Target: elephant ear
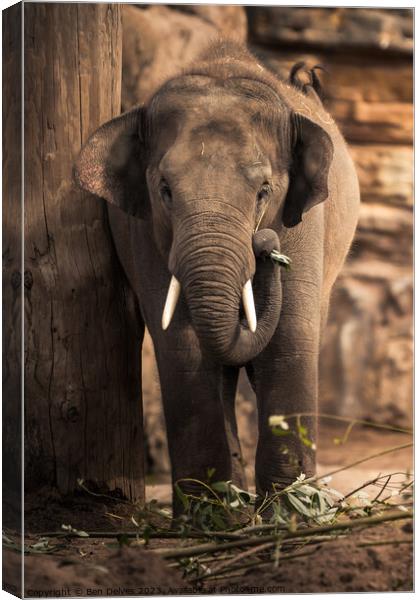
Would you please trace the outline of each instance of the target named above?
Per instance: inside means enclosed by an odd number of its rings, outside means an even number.
[[[88,140],[80,152],[74,167],[74,179],[80,187],[104,199],[133,216],[141,218],[147,218],[149,211],[149,203],[148,192],[145,174],[146,168],[146,151],[144,137],[145,108],[140,107],[126,113],[102,125]]]
[[[312,121],[301,115],[293,117],[294,144],[291,169],[289,176],[290,181],[282,216],[283,224],[288,228],[293,227],[301,222],[303,213],[325,200],[328,195],[328,176],[333,154],[333,145],[330,137],[324,129]]]

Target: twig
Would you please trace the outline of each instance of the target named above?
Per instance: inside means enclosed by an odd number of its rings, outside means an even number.
[[[280,539],[283,541],[291,539],[310,537],[310,536],[329,532],[349,529],[353,529],[357,527],[370,527],[385,522],[412,518],[413,514],[412,511],[403,512],[399,511],[387,514],[371,517],[341,521],[331,525],[311,527],[294,531],[284,531],[283,535],[279,534],[252,537],[247,539],[240,539],[224,543],[209,543],[177,549],[166,550],[164,549],[156,549],[155,552],[165,558],[177,558],[197,556],[211,552],[215,552],[243,546],[253,546],[268,542],[276,541]]]
[[[246,527],[236,531],[238,534],[247,535],[251,533],[256,533],[269,530],[270,532],[274,529],[283,530],[287,530],[287,526],[280,526],[277,524],[273,524],[265,523],[267,524],[263,524],[255,526]]]
[[[189,532],[184,534],[180,532],[172,531],[152,531],[147,534],[148,539],[201,539],[207,537],[226,539],[238,539],[237,533],[232,532],[223,532],[219,531],[211,532]],[[132,531],[116,531],[112,532],[86,531],[88,537],[94,539],[126,537],[130,539],[145,538],[145,532],[140,531],[136,532]],[[49,537],[56,538],[60,537],[69,538],[77,538],[86,539],[86,537],[81,537],[77,532],[55,531],[50,531],[37,534],[41,537]]]
[[[219,576],[214,576],[209,583],[213,584],[214,582],[221,581],[225,581],[226,577],[223,575],[217,575]],[[229,582],[235,578],[242,577],[242,573],[238,572],[237,574],[230,575]],[[208,593],[205,587],[204,587],[201,593],[207,595]],[[214,593],[213,590],[212,593]]]
[[[348,469],[378,457],[413,446],[413,442],[408,442],[410,443],[392,447],[359,460],[334,470],[323,474],[319,476],[314,476],[303,480],[300,484],[305,485],[309,483],[314,483],[331,476],[337,473]],[[289,486],[278,492],[276,492],[267,499],[265,499],[262,506],[260,506],[259,511],[266,510],[276,499],[289,491],[290,487]],[[344,499],[367,486],[370,482],[368,484],[364,484],[359,488],[343,498]],[[300,485],[295,483],[294,486],[297,487]],[[306,414],[312,414],[311,412]],[[376,481],[376,479],[371,481]]]
[[[228,560],[217,567],[212,571],[212,575],[216,575],[223,571],[225,573],[226,568],[231,566],[235,564],[245,558],[251,555],[271,548],[277,542],[268,542],[252,548],[242,552],[236,556]],[[197,577],[193,580],[196,581],[206,578],[210,574],[204,574]]]
[[[342,501],[352,496],[358,492],[369,486],[374,484],[381,479],[388,476],[386,475],[378,475],[378,476],[364,483],[355,489],[343,496]]]
[[[232,558],[223,564],[219,565],[210,573],[205,573],[193,579],[193,582],[203,579],[211,578],[215,575],[224,574],[233,570],[240,570],[254,566],[272,564],[276,562],[275,558],[265,561],[258,560],[238,566],[231,567],[244,558],[271,548],[277,544],[278,540],[273,542],[269,542],[243,552],[235,557]],[[333,537],[329,536],[315,536],[312,538],[299,545],[297,549],[322,542],[326,542],[335,541],[338,536]],[[307,556],[314,554],[317,550],[313,550],[297,554],[295,553],[285,554],[277,559],[279,561],[287,560],[300,557]]]
[[[185,482],[197,484],[202,487],[209,491],[216,499],[218,504],[222,503],[221,499],[214,489],[207,484],[206,483],[194,478],[183,478],[176,481],[177,486],[180,482],[187,483]],[[192,494],[188,494],[188,492],[183,492],[183,490],[180,490],[187,496],[191,495],[194,496]]]
[[[414,485],[414,479],[406,484],[402,486],[401,486],[400,490],[399,495],[402,495],[405,490]],[[392,498],[392,495],[388,495],[383,501],[384,502]]]
[[[348,425],[343,436],[340,438],[334,438],[334,443],[338,445],[344,445],[348,440],[350,434],[352,430],[357,423],[355,421],[351,421]]]
[[[104,515],[110,517],[120,520],[124,520],[124,517],[117,515],[109,512],[105,512]]]
[[[273,524],[268,523],[257,526],[248,527],[237,530],[238,537],[244,537],[252,533],[257,533],[267,531],[271,531],[275,530],[279,531],[288,531],[288,526],[280,526],[277,524]]]
[[[374,503],[377,502],[387,486],[391,478],[390,474],[387,479],[382,486],[378,493],[375,497],[372,502]]]
[[[288,420],[293,418],[302,417],[310,417],[323,418],[338,421],[349,423],[353,423],[355,425],[360,425],[369,426],[374,428],[383,429],[391,431],[403,433],[412,435],[413,431],[409,429],[396,427],[391,425],[383,424],[376,423],[372,421],[349,418],[333,415],[327,413],[305,412],[300,413],[295,413],[289,414],[284,416],[284,420]]]
[[[376,485],[379,480],[388,477],[393,477],[399,475],[406,475],[405,472],[398,471],[396,472],[390,473],[382,475],[380,474],[375,478],[364,483],[360,486],[345,495],[342,500],[344,500],[351,496],[355,494],[359,491],[370,485]],[[400,488],[400,491],[402,491],[414,483],[412,481]],[[383,502],[392,497],[390,496],[383,500]]]
[[[414,446],[413,445],[413,441],[409,443],[396,446],[392,447],[359,460],[334,470],[326,473],[320,476],[306,479],[305,483],[317,481],[348,469],[378,457],[394,452]]]
[[[298,550],[307,546],[333,541],[345,536],[345,532],[337,532],[336,535],[312,536],[306,540],[304,539],[288,540],[287,545],[295,546]],[[215,554],[200,559],[200,564],[213,563],[217,563],[228,560],[232,558],[232,554],[213,555]],[[168,566],[173,568],[179,566],[179,562],[168,563]],[[274,542],[270,542],[270,546],[275,546],[278,542],[277,540]],[[291,548],[295,550],[296,548]]]
[[[98,493],[91,490],[85,485],[83,479],[78,479],[77,482],[78,486],[89,495],[99,498],[106,498],[114,502],[125,504],[132,506],[136,505],[131,502],[121,497],[115,497],[108,494]]]
[[[359,547],[381,546],[387,545],[412,544],[413,544],[413,540],[412,538],[408,540],[406,539],[398,539],[382,541],[378,541],[362,542],[356,545]]]
[[[235,566],[232,568],[228,568],[218,573],[217,574],[218,577],[215,576],[216,574],[207,574],[200,576],[200,580],[205,579],[213,579],[219,578],[224,579],[228,572],[232,577],[231,573],[236,571],[240,572],[253,567],[259,567],[263,566],[272,565],[276,562],[274,558],[266,561],[258,560],[252,561],[240,566]],[[282,556],[278,558],[278,562],[282,562],[309,556],[314,554],[318,551],[315,549],[310,551],[293,554]],[[196,582],[199,578],[191,580],[192,583]]]
[[[231,558],[232,554],[225,554],[227,555],[210,556],[202,558],[199,562],[202,564],[217,562]],[[179,567],[179,563],[177,562],[172,562],[167,564],[169,567],[174,568]]]

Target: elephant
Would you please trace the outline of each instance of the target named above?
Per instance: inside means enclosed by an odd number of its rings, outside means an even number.
[[[194,480],[206,481],[210,469],[217,480],[231,481],[242,488],[247,488],[235,416],[235,396],[240,367],[244,367],[257,397],[258,433],[255,466],[255,486],[259,498],[288,485],[303,472],[307,478],[316,474],[318,379],[321,334],[325,326],[332,287],[348,253],[357,225],[360,196],[357,175],[346,144],[332,117],[328,114],[311,82],[300,85],[296,68],[290,80],[282,80],[258,62],[246,47],[225,38],[212,43],[188,68],[165,81],[145,105],[139,106],[102,125],[87,141],[75,163],[74,176],[78,186],[107,201],[110,226],[118,256],[137,299],[141,322],[140,347],[145,325],[153,340],[160,380],[173,482],[180,481],[187,492],[196,489]],[[306,435],[273,436],[270,415],[299,415]],[[270,258],[274,249],[290,257],[292,269],[283,269]],[[174,514],[183,511],[177,494],[173,491]]]

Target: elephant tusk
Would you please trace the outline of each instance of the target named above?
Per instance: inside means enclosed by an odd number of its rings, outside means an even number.
[[[170,283],[162,316],[162,329],[165,330],[169,327],[178,301],[181,289],[181,285],[179,281],[173,275],[170,282]]]
[[[257,327],[257,321],[251,280],[248,280],[243,288],[242,294],[242,298],[245,312],[249,328],[253,332],[255,332]]]

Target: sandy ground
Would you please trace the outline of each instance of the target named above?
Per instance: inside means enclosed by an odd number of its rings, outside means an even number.
[[[320,429],[318,443],[318,475],[322,476],[366,458],[386,450],[411,443],[410,436],[385,430],[377,430],[370,428],[355,428],[345,443],[337,444],[335,440],[343,439],[346,427],[340,426],[324,426]],[[413,457],[412,448],[409,447],[375,458],[334,474],[329,485],[345,495],[355,489],[360,485],[375,478],[380,474],[401,472],[401,476],[396,476],[394,481],[404,480],[406,471],[411,471],[413,464]],[[146,501],[156,499],[165,504],[170,502],[170,487],[166,482],[148,485],[146,489]],[[367,493],[374,494],[376,488],[372,486],[366,489]]]
[[[276,569],[271,565],[251,568],[239,577],[221,580],[211,585],[193,586],[153,552],[153,548],[172,545],[172,540],[152,540],[148,548],[138,546],[120,547],[115,539],[100,539],[80,538],[71,540],[51,554],[25,555],[25,588],[27,596],[38,597],[42,596],[131,595],[221,593],[252,593],[371,591],[411,590],[413,586],[412,561],[412,529],[409,521],[398,521],[312,547],[312,555],[280,563]],[[26,500],[26,542],[32,544],[38,541],[40,532],[59,530],[62,524],[69,524],[79,529],[109,531],[132,529],[131,517],[135,511],[133,505],[115,500],[82,496],[66,500],[41,496]],[[329,427],[321,432],[319,443],[319,474],[328,473],[370,455],[410,442],[409,436],[363,428],[353,432],[346,444],[337,445],[333,439],[342,436],[343,429]],[[346,494],[379,474],[402,473],[399,477],[404,478],[404,473],[412,469],[412,456],[410,447],[374,459],[334,475],[329,485]],[[19,581],[19,554],[7,550],[3,553],[5,568],[4,582],[11,588]],[[156,499],[165,504],[170,500],[170,486],[165,482],[147,487],[147,499]],[[366,489],[370,496],[379,492],[375,485]],[[7,534],[13,537],[13,531],[8,530]]]

